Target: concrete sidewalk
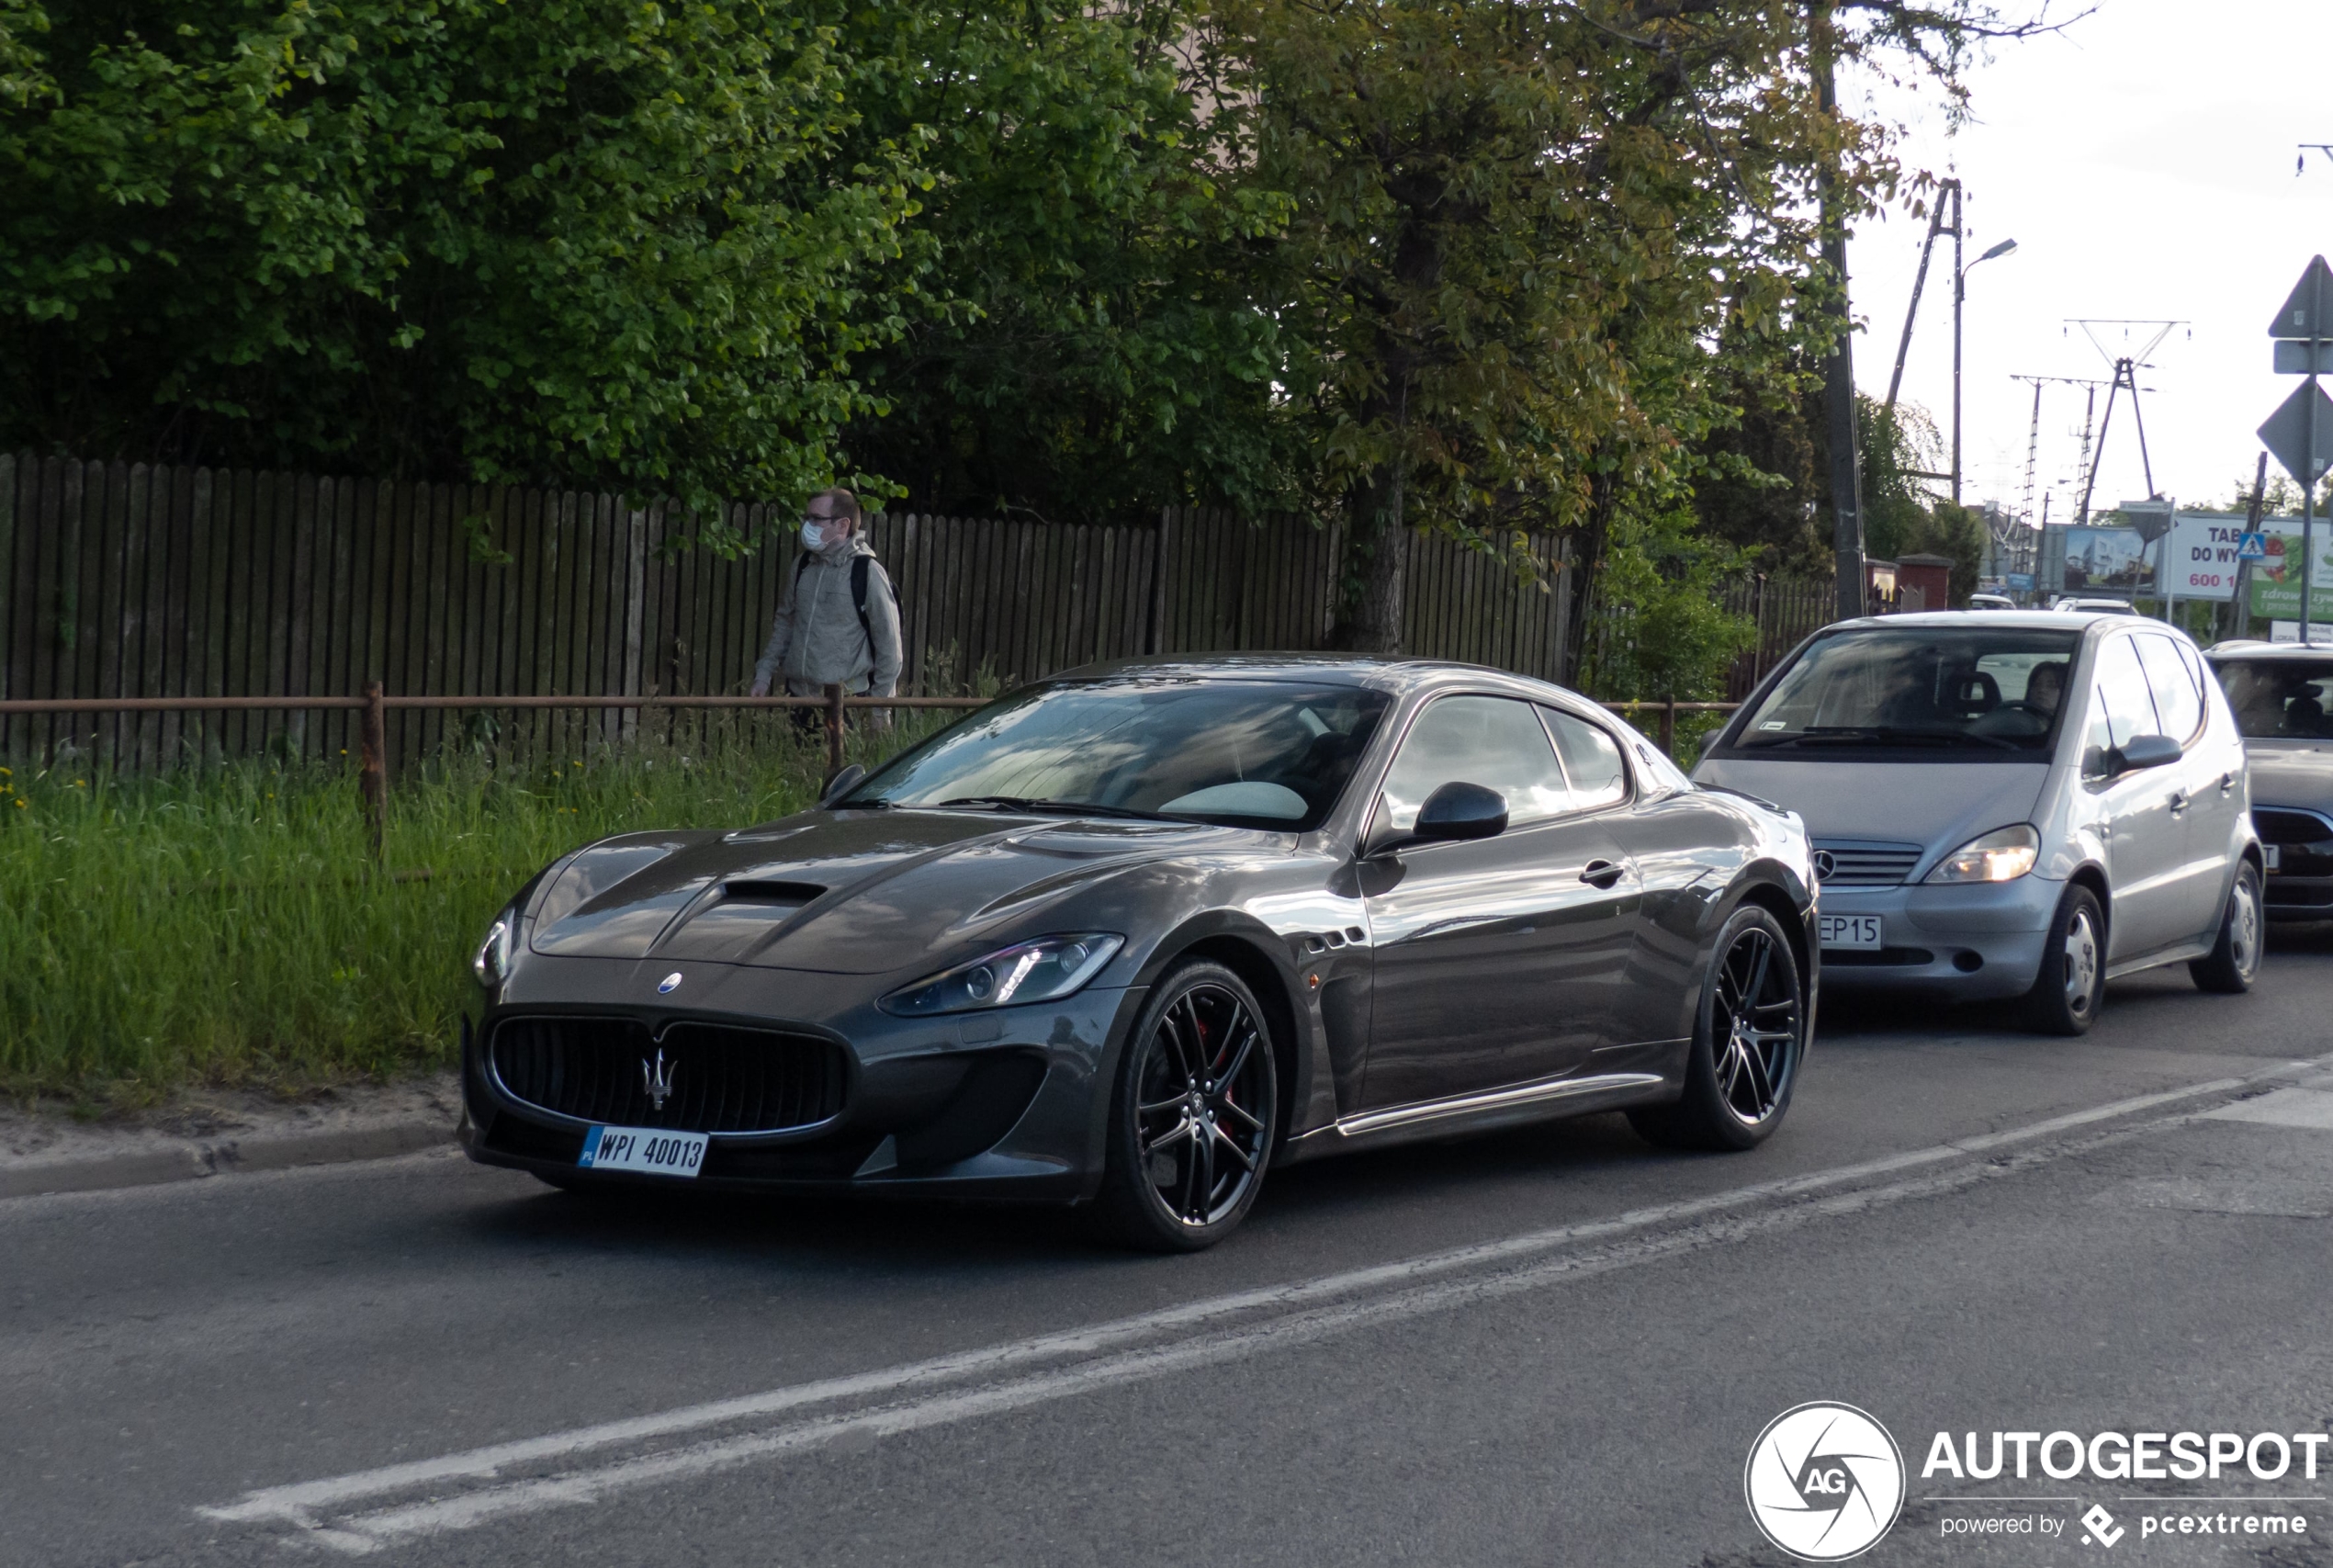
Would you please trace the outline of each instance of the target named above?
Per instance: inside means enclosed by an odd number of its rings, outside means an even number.
[[[447,1073],[389,1085],[355,1084],[327,1089],[295,1103],[255,1093],[226,1090],[192,1091],[156,1110],[115,1120],[84,1122],[58,1111],[0,1107],[0,1200],[45,1193],[96,1190],[209,1178],[230,1173],[387,1157],[450,1144],[460,1111],[456,1077]]]

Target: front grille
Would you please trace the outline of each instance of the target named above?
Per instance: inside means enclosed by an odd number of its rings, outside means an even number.
[[[1899,886],[1924,853],[1921,846],[1817,840],[1815,844],[1819,874],[1825,887],[1873,887]],[[1822,872],[1825,855],[1829,857],[1830,870]]]
[[[2269,878],[2271,902],[2282,905],[2304,901],[2275,897],[2280,884],[2293,878],[2319,878],[2333,876],[2333,821],[2317,812],[2299,808],[2255,807],[2252,813],[2255,826],[2264,842],[2280,846],[2278,874]]]
[[[505,1091],[525,1104],[577,1120],[611,1124],[721,1134],[777,1132],[822,1122],[841,1111],[848,1072],[841,1048],[816,1036],[687,1021],[671,1023],[655,1037],[641,1021],[612,1018],[519,1018],[498,1023],[489,1051],[494,1071]],[[659,1051],[668,1094],[658,1111],[650,1088]]]

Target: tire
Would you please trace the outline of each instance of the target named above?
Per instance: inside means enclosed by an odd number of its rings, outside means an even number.
[[[1776,918],[1762,907],[1747,904],[1735,911],[1720,929],[1703,986],[1681,1099],[1670,1105],[1630,1111],[1629,1119],[1640,1135],[1662,1146],[1721,1151],[1748,1151],[1769,1137],[1787,1111],[1808,1042],[1805,982],[1784,929]]]
[[[2260,874],[2249,861],[2240,862],[2220,923],[2215,945],[2209,956],[2190,962],[2189,969],[2195,984],[2204,991],[2237,995],[2248,991],[2258,976],[2263,957],[2264,913]]]
[[[1139,1249],[1166,1253],[1195,1252],[1214,1245],[1238,1226],[1259,1192],[1277,1128],[1277,1067],[1268,1020],[1249,988],[1234,972],[1217,964],[1197,960],[1173,969],[1158,983],[1129,1037],[1111,1092],[1106,1167],[1096,1215],[1112,1240]]]
[[[2024,1002],[2031,1025],[2041,1032],[2068,1037],[2087,1033],[2104,1000],[2105,921],[2096,895],[2079,884],[2069,886],[2055,912],[2044,949],[2041,967]]]

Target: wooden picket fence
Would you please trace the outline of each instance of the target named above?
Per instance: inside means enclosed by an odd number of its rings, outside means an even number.
[[[735,558],[672,547],[687,520],[613,494],[124,464],[0,453],[0,701],[351,695],[378,680],[393,695],[689,696],[742,693],[795,561],[794,517],[761,503],[732,505],[727,521],[757,547]],[[1329,634],[1344,549],[1338,529],[1168,508],[1149,525],[1095,525],[876,513],[870,538],[897,587],[908,653],[903,693],[959,693],[979,680],[1009,685],[1094,661],[1155,652],[1319,649]],[[1551,535],[1525,540],[1536,571],[1446,537],[1415,534],[1409,542],[1405,644],[1410,653],[1482,662],[1561,682],[1572,593],[1559,592],[1563,546]],[[330,755],[359,746],[349,709],[0,713],[0,753],[34,757],[67,745],[125,767],[154,767],[193,756]],[[626,739],[641,723],[703,723],[630,708],[542,708],[510,713],[490,730],[497,749],[558,750]],[[476,732],[475,710],[417,706],[390,713],[389,752],[402,766]],[[1778,613],[1759,658],[1797,639]]]

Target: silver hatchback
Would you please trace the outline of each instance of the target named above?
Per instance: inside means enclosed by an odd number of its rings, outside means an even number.
[[[1843,622],[1815,635],[1765,682],[1705,752],[1696,780],[1773,801],[1804,817],[1817,851],[1824,984],[1834,988],[1900,988],[1957,1000],[2024,998],[2038,1027],[2078,1034],[2095,1018],[2107,979],[2157,964],[2187,960],[2200,987],[2229,993],[2248,989],[2261,962],[2262,852],[2251,821],[2244,742],[2226,697],[2192,641],[2170,626],[2126,615],[1990,612],[1916,615]]]

